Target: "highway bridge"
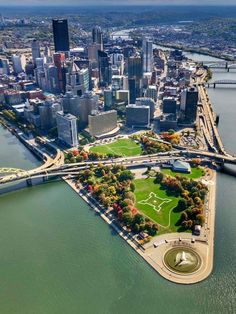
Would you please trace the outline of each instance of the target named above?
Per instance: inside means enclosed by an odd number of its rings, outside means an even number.
[[[208,87],[213,86],[215,89],[216,87],[216,85],[236,85],[236,80],[215,80],[217,81],[210,82],[208,83]]]
[[[217,69],[224,69],[228,71],[229,73],[230,69],[236,69],[236,62],[234,61],[229,61],[223,60],[221,61],[207,61],[201,62],[201,64],[208,67],[208,68]]]
[[[102,160],[96,161],[87,161],[78,163],[55,165],[57,164],[52,164],[48,167],[44,167],[25,171],[20,170],[19,172],[4,176],[0,178],[0,186],[10,183],[24,180],[28,180],[30,186],[30,181],[37,178],[41,178],[46,179],[52,177],[62,177],[70,175],[73,176],[79,173],[81,170],[89,168],[92,165],[102,164],[105,165],[110,165],[121,164],[129,168],[136,167],[144,167],[148,165],[157,165],[170,162],[170,161],[178,159],[188,160],[192,158],[201,158],[203,162],[212,163],[222,165],[226,163],[231,164],[236,164],[236,157],[228,155],[224,155],[216,153],[206,151],[194,150],[187,150],[183,148],[183,150],[175,150],[168,152],[150,155],[145,155],[129,157],[125,157],[113,159]]]

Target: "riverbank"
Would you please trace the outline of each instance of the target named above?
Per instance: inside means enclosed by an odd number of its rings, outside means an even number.
[[[179,45],[169,44],[164,44],[157,41],[154,41],[154,44],[161,47],[171,49],[176,49],[181,50],[184,52],[185,52],[202,55],[207,56],[214,58],[216,58],[223,61],[234,61],[234,59],[225,57],[223,58],[219,55],[215,53],[211,52],[208,52],[196,49],[184,47]]]
[[[63,179],[90,207],[112,228],[116,231],[118,235],[130,245],[149,265],[163,277],[173,282],[181,284],[193,284],[204,280],[209,277],[213,269],[214,247],[215,206],[216,186],[216,172],[212,170],[211,177],[211,183],[209,187],[208,199],[206,211],[206,216],[207,218],[204,230],[202,230],[201,236],[197,236],[187,233],[177,233],[165,234],[155,237],[148,243],[142,246],[127,232],[119,226],[116,223],[109,212],[104,212],[98,202],[85,193],[83,193],[83,188],[76,185],[76,184],[72,179],[64,178]],[[165,253],[174,247],[191,248],[200,256],[201,264],[200,268],[195,273],[181,274],[177,273],[169,269],[166,265],[164,259]]]

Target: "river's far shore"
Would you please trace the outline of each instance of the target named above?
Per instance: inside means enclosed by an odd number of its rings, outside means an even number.
[[[150,242],[142,246],[131,236],[114,222],[113,219],[100,210],[98,202],[92,201],[86,194],[82,192],[83,189],[76,185],[73,179],[64,177],[63,179],[94,211],[100,215],[102,219],[112,227],[122,239],[126,241],[148,264],[164,278],[172,282],[180,284],[192,284],[200,282],[209,277],[213,270],[214,258],[214,240],[216,193],[216,171],[211,171],[211,185],[209,185],[208,200],[206,211],[206,222],[201,236],[195,236],[189,233],[173,233],[158,235],[153,238]],[[187,274],[180,274],[169,269],[164,262],[165,253],[173,247],[189,247],[195,251],[201,257],[201,265],[197,271]]]

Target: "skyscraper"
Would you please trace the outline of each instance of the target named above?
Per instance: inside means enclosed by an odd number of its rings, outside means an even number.
[[[133,55],[135,56],[130,56],[128,59],[128,77],[131,78],[141,79],[142,77],[142,72],[143,74],[142,67],[142,60],[140,56],[138,55]]]
[[[184,112],[184,118],[186,122],[191,123],[195,122],[197,116],[198,96],[198,91],[195,87],[191,87],[191,88],[184,90],[181,94],[181,105],[180,109]]]
[[[108,86],[110,83],[111,85],[111,66],[108,54],[105,52],[99,50],[98,53],[99,74],[99,78],[100,86]]]
[[[34,64],[36,59],[36,58],[40,58],[41,56],[40,51],[40,47],[39,43],[35,38],[32,42],[31,46],[32,50],[32,57]]]
[[[59,88],[61,92],[65,92],[66,83],[65,76],[63,70],[63,64],[65,60],[65,55],[62,51],[61,53],[55,53],[53,56],[54,63],[57,68],[58,74],[58,78]]]
[[[56,117],[58,134],[58,138],[62,141],[68,145],[72,147],[78,146],[78,139],[77,122],[77,118],[69,113],[65,114],[61,111],[58,111]]]
[[[68,27],[68,23],[67,19],[53,19],[53,32],[54,40],[55,52],[56,52],[60,51],[65,52],[69,51],[69,38]]]
[[[97,27],[93,28],[92,33],[93,43],[98,45],[98,50],[103,50],[103,37],[101,28],[99,26],[95,26]]]
[[[144,39],[142,44],[142,48],[143,66],[143,72],[152,72],[153,66],[153,43],[152,41],[148,39]]]

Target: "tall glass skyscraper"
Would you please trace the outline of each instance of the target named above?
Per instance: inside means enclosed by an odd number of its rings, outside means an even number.
[[[69,51],[69,38],[68,27],[68,23],[67,19],[53,19],[53,32],[54,40],[55,52],[61,51],[64,52]]]
[[[97,44],[98,50],[103,50],[103,36],[101,28],[98,26],[97,26],[93,28],[92,33],[93,43],[96,44]]]
[[[148,39],[144,39],[142,44],[142,48],[143,64],[143,72],[152,72],[153,66],[153,43],[152,41]]]

